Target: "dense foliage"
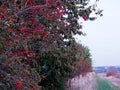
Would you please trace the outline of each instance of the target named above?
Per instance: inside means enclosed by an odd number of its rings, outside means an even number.
[[[83,2],[79,2],[76,0],[0,0],[0,89],[5,90],[43,90],[64,90],[64,82],[72,73],[75,70],[76,64],[74,63],[78,61],[76,54],[78,52],[76,43],[73,37],[73,34],[82,34],[81,30],[82,26],[78,23],[78,19],[82,17],[85,20],[92,20],[96,19],[94,17],[90,17],[90,12],[91,14],[94,10],[97,14],[101,14],[100,11],[96,12],[94,5],[92,6],[87,7],[88,3],[87,0],[80,0]],[[78,2],[80,6],[77,6]]]

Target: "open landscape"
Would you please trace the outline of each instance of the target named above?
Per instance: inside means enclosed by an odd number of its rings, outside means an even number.
[[[94,67],[95,71],[95,72],[92,72],[88,73],[84,76],[80,75],[75,77],[74,78],[69,80],[68,82],[68,86],[67,90],[120,90],[120,76],[119,67],[115,68],[117,67],[111,67],[113,68],[108,67],[107,68],[105,67],[99,67],[99,70],[98,68],[98,66],[96,70]],[[102,69],[105,68],[105,70]],[[98,73],[95,73],[96,71]],[[101,72],[100,69],[100,68],[101,68]]]
[[[113,82],[111,83],[120,88],[120,67],[118,66],[114,66],[116,67],[108,67],[106,70],[106,72],[102,72],[97,74],[104,79],[109,80],[107,81]]]
[[[107,0],[98,1],[100,0],[0,0],[0,90],[120,90],[120,67],[119,65],[120,61],[119,55],[120,39],[115,36],[120,36],[117,28],[116,28],[120,22],[115,21],[120,21],[119,17],[120,15],[118,7],[112,7],[113,3],[115,3],[115,6],[119,5],[120,1],[116,3],[116,2],[109,1],[110,5]],[[100,4],[106,6],[108,5],[107,9],[105,6],[105,8],[108,13],[103,13],[104,9],[98,7]],[[83,38],[84,35],[85,37],[88,33],[87,39]],[[105,14],[105,19],[101,18]],[[111,23],[113,19],[115,23]],[[94,65],[100,67],[93,67]],[[108,66],[102,66],[104,65],[110,65]],[[88,27],[88,22],[90,26]],[[98,22],[96,21],[98,18]],[[84,40],[86,43],[85,45]]]

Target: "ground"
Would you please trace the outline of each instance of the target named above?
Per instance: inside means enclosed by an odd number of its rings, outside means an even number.
[[[120,75],[120,74],[116,75],[115,76],[111,76],[107,77],[106,74],[107,73],[102,73],[96,74],[93,72],[91,72],[89,73],[84,76],[80,75],[68,80],[68,85],[67,90],[104,90],[102,89],[107,90],[109,90],[107,89],[113,90],[114,87],[113,88],[110,87],[114,86],[115,86],[115,88],[117,88],[117,89],[114,90],[116,90],[120,90],[120,89],[119,89],[120,87],[120,76],[117,76]],[[98,80],[104,81],[105,79],[106,83],[104,82],[105,83],[101,85],[97,83],[97,81],[96,77],[100,77],[100,79]],[[97,88],[97,86],[98,84],[100,88]],[[111,84],[108,84],[109,80]],[[119,87],[118,89],[117,86],[118,87]]]
[[[110,80],[114,85],[120,87],[120,73],[119,73],[115,75],[110,76],[106,76],[106,73],[99,73],[98,75],[103,78]]]

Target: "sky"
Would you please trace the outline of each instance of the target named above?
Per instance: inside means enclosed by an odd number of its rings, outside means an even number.
[[[98,4],[98,8],[103,9],[103,17],[100,17],[94,21],[87,21],[83,23],[83,32],[84,32],[88,35],[86,36],[76,36],[76,40],[86,46],[90,49],[90,54],[91,52],[92,57],[91,57],[93,61],[93,66],[114,66],[119,65],[120,67],[120,10],[119,3],[120,5],[120,0],[100,0]]]

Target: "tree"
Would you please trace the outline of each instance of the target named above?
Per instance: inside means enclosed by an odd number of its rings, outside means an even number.
[[[73,34],[82,34],[81,29],[81,25],[79,25],[78,20],[81,16],[84,20],[89,20],[90,18],[89,16],[93,9],[91,5],[89,8],[83,7],[87,5],[86,1],[83,0],[83,2],[79,4],[81,5],[77,7],[78,1],[72,0],[0,0],[0,76],[2,79],[0,82],[2,86],[0,86],[0,88],[15,89],[19,88],[28,90],[30,89],[41,90],[42,86],[44,90],[49,90],[50,88],[53,90],[57,90],[63,88],[59,84],[63,82],[66,78],[70,76],[73,71],[75,66],[74,63],[77,59],[76,58],[76,43],[72,35]],[[56,80],[55,82],[51,82],[52,80]],[[26,82],[27,78],[28,79],[30,80]],[[61,75],[63,75],[62,79]],[[61,81],[58,80],[63,80]]]

